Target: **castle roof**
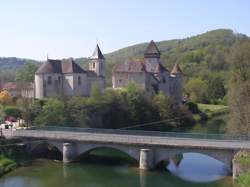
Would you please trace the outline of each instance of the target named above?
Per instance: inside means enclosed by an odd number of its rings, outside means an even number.
[[[160,55],[160,52],[158,48],[153,40],[151,40],[144,53],[144,56],[145,58],[150,57],[148,58],[153,57],[158,57],[159,59]]]
[[[175,64],[171,72],[172,75],[181,74],[182,72],[181,68],[180,68],[179,64]]]
[[[113,71],[116,72],[141,72],[146,71],[146,67],[144,61],[142,60],[136,60],[132,61],[127,61],[123,63],[118,64],[114,67]]]
[[[147,71],[150,72],[157,73],[161,73],[167,71],[168,73],[168,70],[160,63],[155,63],[145,62],[146,68]]]
[[[74,62],[72,58],[68,59],[63,59],[61,65],[62,63],[62,73],[85,73],[85,72],[78,64]]]
[[[98,45],[98,43],[91,57],[89,58],[92,59],[105,59]]]
[[[36,70],[36,74],[53,73],[60,73],[58,74],[65,73],[85,73],[85,72],[79,65],[74,62],[72,58],[68,59],[58,60],[55,60],[49,59],[41,65],[37,71]]]
[[[116,65],[113,70],[115,72],[146,72],[157,73],[161,73],[165,71],[168,71],[162,64],[146,62],[143,60],[135,60],[133,61],[127,61],[123,63],[119,64]]]

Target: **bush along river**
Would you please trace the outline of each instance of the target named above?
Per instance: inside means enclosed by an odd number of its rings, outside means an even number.
[[[93,187],[129,187],[156,187],[160,186],[175,187],[236,187],[230,174],[229,169],[220,162],[210,157],[196,153],[186,153],[182,155],[177,155],[166,163],[163,169],[152,171],[145,171],[138,169],[138,163],[127,156],[123,153],[112,149],[105,149],[105,148],[94,150],[87,155],[81,158],[80,162],[68,164],[64,164],[60,161],[54,161],[57,159],[61,160],[61,155],[49,147],[46,152],[38,152],[38,155],[33,155],[36,157],[48,157],[51,159],[36,159],[26,162],[25,164],[0,178],[0,187],[76,187],[80,186]],[[189,131],[191,132],[203,132],[220,131],[225,127],[223,121],[219,120],[215,126],[207,128],[202,124]]]

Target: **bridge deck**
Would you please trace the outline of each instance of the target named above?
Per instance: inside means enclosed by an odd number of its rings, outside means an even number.
[[[63,140],[69,142],[73,141],[105,143],[122,144],[144,145],[151,146],[164,146],[185,147],[196,148],[228,149],[233,150],[246,149],[250,149],[250,140],[233,140],[211,139],[201,138],[179,137],[160,136],[154,135],[142,134],[138,135],[132,134],[121,134],[111,133],[103,132],[105,133],[97,132],[75,132],[67,131],[69,132],[64,131],[38,130],[18,130],[14,131],[8,130],[3,130],[3,135],[10,137],[23,137],[40,139]]]

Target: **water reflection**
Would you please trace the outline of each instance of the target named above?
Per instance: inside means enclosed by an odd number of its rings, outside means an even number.
[[[0,187],[58,187],[56,186],[65,187],[80,187],[84,186],[107,187],[126,187],[130,186],[137,187],[152,187],[163,186],[186,187],[233,187],[230,180],[228,182],[226,178],[216,181],[203,183],[206,181],[218,180],[223,174],[224,170],[220,163],[218,164],[214,159],[209,162],[210,158],[199,154],[184,154],[183,159],[180,159],[183,157],[178,157],[172,160],[168,167],[173,174],[169,173],[167,170],[163,171],[153,171],[151,172],[140,170],[136,167],[126,164],[128,163],[118,164],[106,164],[100,165],[99,163],[91,162],[74,163],[65,165],[60,162],[56,162],[48,160],[36,160],[24,167],[21,167],[0,179]]]
[[[171,159],[169,164],[167,168],[173,174],[185,180],[195,182],[209,182],[218,180],[230,174],[227,168],[223,163],[205,155],[200,154],[196,153],[184,153],[182,161],[177,166],[173,159]]]

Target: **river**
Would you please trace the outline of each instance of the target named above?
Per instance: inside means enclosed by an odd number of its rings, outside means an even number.
[[[174,187],[233,187],[231,177],[227,177],[225,171],[226,171],[221,164],[214,160],[209,158],[204,158],[203,156],[189,154],[191,155],[186,155],[177,169],[176,169],[173,163],[170,169],[173,172],[168,172],[167,170],[161,171],[154,171],[150,172],[140,171],[137,167],[126,164],[111,164],[109,163],[103,164],[87,162],[75,163],[67,165],[63,165],[61,162],[57,162],[50,160],[38,159],[31,162],[24,166],[19,168],[3,177],[0,181],[0,186],[3,187],[81,187],[130,187],[155,187],[159,186]]]
[[[27,163],[6,175],[0,179],[0,187],[131,187],[156,187],[160,186],[173,187],[234,187],[232,179],[229,175],[229,170],[220,162],[210,157],[195,153],[188,153],[184,154],[178,159],[172,159],[163,170],[146,172],[138,169],[138,163],[134,163],[133,161],[121,156],[118,156],[111,151],[111,156],[106,154],[108,150],[93,153],[89,153],[93,156],[81,160],[81,162],[65,165],[59,161],[48,160],[44,159],[36,159]],[[217,119],[212,119],[217,121],[215,121],[204,124],[200,124],[189,130],[191,132],[212,132],[216,133],[224,131],[225,124],[223,120]],[[116,155],[118,157],[112,157],[112,155]]]

